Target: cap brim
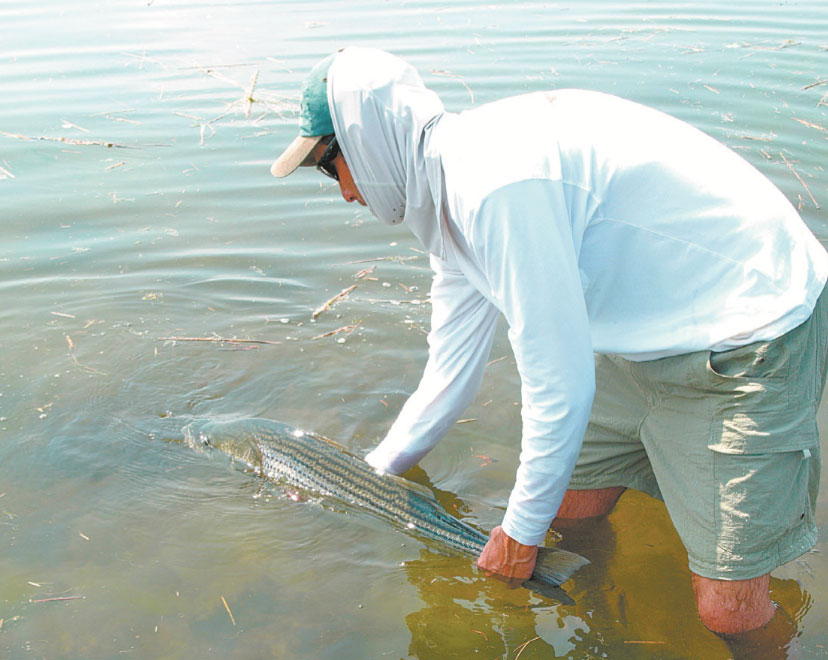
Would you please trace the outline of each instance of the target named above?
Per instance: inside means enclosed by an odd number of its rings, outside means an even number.
[[[281,178],[287,176],[301,166],[307,166],[314,165],[315,162],[312,156],[312,151],[324,136],[312,136],[310,137],[300,136],[295,139],[271,166],[271,172],[273,176]]]

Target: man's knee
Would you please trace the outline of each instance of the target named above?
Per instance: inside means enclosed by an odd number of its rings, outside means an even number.
[[[575,519],[599,516],[609,513],[626,488],[622,486],[596,489],[580,490],[567,490],[557,515],[558,519]]]
[[[769,574],[752,579],[727,581],[711,579],[692,574],[692,583],[699,615],[705,626],[714,632],[722,634],[732,634],[750,631],[765,625],[773,617],[774,607],[769,595]]]

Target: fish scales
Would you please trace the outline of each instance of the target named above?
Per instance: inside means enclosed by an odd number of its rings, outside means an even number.
[[[435,538],[441,538],[441,534],[452,534],[452,545],[471,554],[478,554],[487,540],[485,536],[437,508],[435,504],[395,480],[379,478],[375,471],[363,461],[319,437],[311,434],[280,436],[257,434],[262,458],[262,470],[265,476],[324,495],[331,496],[370,510],[401,525],[412,525]],[[326,479],[313,478],[319,474],[329,475]],[[381,501],[384,506],[376,506]]]
[[[485,534],[452,515],[441,506],[427,488],[398,477],[378,473],[362,459],[323,437],[299,431],[279,422],[262,419],[244,419],[228,422],[199,421],[189,424],[185,430],[185,437],[190,446],[197,448],[208,447],[221,450],[250,467],[263,478],[337,500],[345,504],[367,510],[412,535],[424,537],[468,556],[477,557],[489,539]],[[572,602],[558,586],[588,561],[576,554],[555,548],[539,548],[538,562],[532,578],[523,585],[543,595],[565,602]]]

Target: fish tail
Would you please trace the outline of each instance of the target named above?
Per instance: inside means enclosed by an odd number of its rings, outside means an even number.
[[[532,576],[533,581],[537,581],[559,586],[565,582],[579,569],[590,562],[585,558],[575,553],[552,547],[539,547],[536,564]]]

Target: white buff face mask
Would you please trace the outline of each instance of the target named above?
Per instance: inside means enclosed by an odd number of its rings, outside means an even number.
[[[442,255],[442,236],[437,209],[441,206],[442,174],[438,158],[427,153],[431,129],[445,110],[437,94],[427,88],[414,68],[395,56],[376,49],[351,47],[338,53],[328,73],[327,93],[336,135],[357,187],[373,215],[388,224],[404,223],[430,253]]]

